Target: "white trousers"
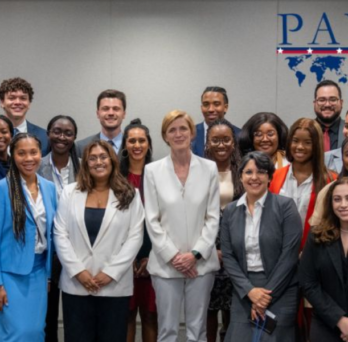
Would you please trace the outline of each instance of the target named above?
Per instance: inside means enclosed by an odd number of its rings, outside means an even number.
[[[156,295],[156,301],[158,317],[158,342],[177,342],[179,329],[181,307],[182,301],[184,304],[184,308],[186,328],[186,342],[207,342],[206,331],[206,325],[208,305],[210,300],[210,294],[214,283],[215,273],[210,273],[193,279],[185,278],[163,278],[156,276],[151,276]]]

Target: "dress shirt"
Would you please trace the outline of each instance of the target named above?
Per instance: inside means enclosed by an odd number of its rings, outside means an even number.
[[[234,193],[234,187],[232,181],[232,172],[230,169],[229,171],[223,172],[219,172],[219,180],[220,200],[220,205],[221,209],[224,209],[228,203],[232,202],[233,197]]]
[[[52,167],[52,173],[53,181],[56,187],[58,200],[65,185],[69,184],[69,167],[71,162],[72,162],[70,157],[69,156],[68,164],[63,168],[62,168],[60,172],[56,167],[52,159],[52,153],[50,156],[50,164]]]
[[[25,133],[29,132],[27,130],[27,122],[25,119],[19,126],[15,127],[19,132],[20,133]]]
[[[38,195],[35,203],[30,192],[26,184],[26,182],[22,177],[22,185],[27,197],[30,210],[37,227],[35,239],[35,254],[41,254],[47,249],[46,228],[46,213],[41,192],[40,190],[39,183],[37,184],[38,188]],[[38,231],[40,232],[40,238],[39,240]]]
[[[311,195],[313,183],[313,175],[310,175],[302,184],[298,185],[298,182],[293,173],[292,165],[290,165],[286,178],[282,187],[279,193],[281,195],[292,198],[294,200],[300,215],[302,223],[302,227],[304,228],[307,212]]]
[[[259,241],[259,235],[261,219],[264,203],[267,197],[268,191],[266,191],[264,195],[254,203],[254,211],[253,216],[250,212],[247,204],[246,193],[244,193],[237,203],[237,206],[244,205],[245,207],[246,218],[245,227],[245,248],[246,254],[247,268],[248,272],[263,272],[264,270],[261,257]]]
[[[204,146],[206,143],[206,139],[208,127],[209,127],[205,121],[203,122],[204,128]]]
[[[338,144],[339,128],[341,119],[339,116],[336,121],[330,126],[328,131],[330,139],[330,150],[336,149],[339,148]],[[323,125],[319,120],[317,120],[321,127],[323,132],[323,134],[327,126]]]
[[[121,146],[123,135],[123,133],[121,132],[115,137],[112,139],[110,139],[107,137],[101,132],[100,135],[100,139],[109,142],[107,141],[112,141],[113,143],[113,148],[116,154],[117,156],[119,151],[119,150]]]

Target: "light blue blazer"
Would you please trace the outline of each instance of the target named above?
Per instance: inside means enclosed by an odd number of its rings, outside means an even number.
[[[32,270],[34,264],[35,252],[35,245],[36,225],[31,215],[27,212],[25,228],[25,243],[16,239],[13,231],[12,218],[12,211],[7,180],[5,177],[0,182],[0,285],[3,285],[2,273],[7,272],[20,275],[28,275]],[[46,225],[47,253],[46,268],[48,276],[50,276],[51,270],[52,240],[53,221],[57,205],[56,190],[54,184],[38,175],[39,185],[46,211]]]

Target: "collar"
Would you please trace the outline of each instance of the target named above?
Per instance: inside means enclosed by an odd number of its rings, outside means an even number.
[[[21,180],[21,184],[24,186],[27,186],[26,180],[20,175]],[[40,182],[38,175],[36,175],[37,179],[37,185],[39,188]]]
[[[290,165],[288,173],[289,171],[289,178],[290,178],[297,181],[297,180],[294,175],[292,165],[291,163]],[[311,183],[313,180],[313,173],[302,183],[300,184],[302,185],[307,183]]]
[[[247,207],[247,197],[246,199],[247,194],[245,192],[240,198],[237,203],[236,206],[238,206],[245,205],[243,206]],[[257,205],[261,205],[259,206],[264,207],[264,204],[266,200],[266,198],[268,194],[268,190],[267,190],[264,195],[255,202],[255,206]]]
[[[15,127],[20,133],[27,133],[27,122],[25,119],[19,126]]]
[[[324,125],[318,118],[316,120],[320,125],[323,131],[324,132],[327,127],[330,129],[328,130],[334,133],[338,133],[341,119],[340,115],[333,123],[329,126]]]
[[[121,145],[123,135],[122,130],[119,134],[112,139],[110,139],[107,137],[101,132],[100,133],[100,139],[106,141],[107,141],[111,140],[114,144],[115,148],[116,147],[118,151]]]
[[[50,165],[55,169],[56,169],[55,165],[53,161],[52,155],[52,151],[50,154],[49,161]],[[63,168],[61,169],[65,169],[69,168],[71,159],[70,155],[68,161],[68,162],[66,166]]]

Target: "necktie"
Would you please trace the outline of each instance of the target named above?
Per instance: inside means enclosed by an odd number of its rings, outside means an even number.
[[[16,128],[14,128],[14,136],[18,134],[19,132],[20,131]]]
[[[329,129],[327,126],[324,131],[323,137],[324,141],[324,152],[330,151],[330,142]]]
[[[113,148],[114,146],[114,144],[112,140],[108,140],[108,142]]]

